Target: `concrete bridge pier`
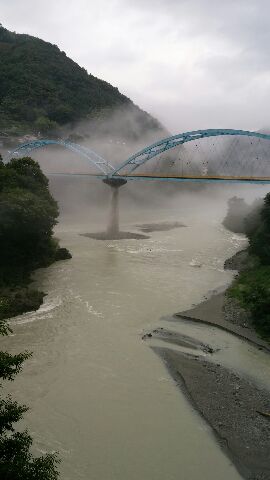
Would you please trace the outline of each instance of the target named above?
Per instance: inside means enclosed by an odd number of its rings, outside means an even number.
[[[112,190],[112,196],[110,213],[108,226],[107,233],[110,238],[117,238],[120,232],[119,227],[119,188],[127,183],[126,179],[120,178],[107,178],[102,181],[110,186]]]

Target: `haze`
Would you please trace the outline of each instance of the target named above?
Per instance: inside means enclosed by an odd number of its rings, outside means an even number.
[[[212,0],[147,0],[115,0],[107,1],[79,0],[72,2],[48,0],[0,0],[2,26],[20,33],[28,33],[56,44],[90,73],[115,85],[141,107],[160,119],[171,132],[202,128],[233,128],[256,129],[269,126],[268,103],[270,76],[270,64],[268,50],[270,31],[269,3],[265,0],[243,0],[220,2]]]

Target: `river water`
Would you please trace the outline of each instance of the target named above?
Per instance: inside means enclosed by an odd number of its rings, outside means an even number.
[[[12,352],[31,350],[34,356],[26,363],[23,371],[8,388],[17,400],[32,406],[24,421],[34,438],[36,453],[57,450],[62,460],[60,467],[62,480],[175,480],[180,478],[184,480],[234,480],[242,478],[221,450],[207,425],[192,408],[169,375],[162,362],[141,338],[143,333],[162,324],[161,317],[188,308],[201,301],[208,291],[229,284],[233,273],[223,270],[223,261],[245,245],[245,239],[226,231],[220,224],[220,211],[216,208],[206,217],[178,204],[173,208],[153,214],[150,208],[143,211],[124,212],[124,229],[136,231],[135,223],[170,220],[183,222],[188,226],[168,231],[151,233],[149,240],[96,241],[79,235],[90,230],[88,222],[77,218],[61,223],[57,229],[57,235],[73,255],[72,260],[58,263],[36,273],[35,284],[48,294],[43,305],[38,312],[26,314],[13,320],[13,335],[3,341],[5,347]],[[91,230],[100,230],[100,225],[92,223]]]

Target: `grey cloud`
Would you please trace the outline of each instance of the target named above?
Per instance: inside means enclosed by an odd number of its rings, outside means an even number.
[[[265,52],[257,53],[254,49],[249,51],[247,50],[235,56],[222,55],[218,56],[212,56],[205,60],[197,63],[198,67],[202,69],[208,76],[212,76],[215,80],[225,88],[242,89],[252,84],[268,73],[270,74],[270,58]]]

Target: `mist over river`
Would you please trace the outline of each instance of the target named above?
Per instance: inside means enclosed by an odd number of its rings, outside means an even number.
[[[161,360],[141,338],[146,331],[165,324],[161,317],[189,308],[200,301],[210,291],[226,285],[232,280],[232,272],[222,270],[224,260],[246,245],[245,238],[226,231],[220,224],[225,212],[226,201],[203,199],[201,204],[191,205],[179,198],[176,202],[159,209],[148,207],[122,211],[122,229],[140,232],[135,225],[146,222],[179,221],[187,226],[167,231],[149,233],[151,239],[139,240],[99,241],[87,238],[79,234],[104,229],[105,218],[92,209],[82,215],[65,215],[56,230],[56,235],[74,257],[69,261],[59,262],[35,273],[35,285],[48,294],[39,311],[26,314],[12,320],[13,335],[3,340],[4,347],[13,353],[26,349],[33,352],[32,358],[26,362],[23,372],[7,388],[20,403],[25,403],[32,408],[25,417],[25,423],[34,437],[35,448],[39,453],[54,450],[58,451],[62,460],[60,466],[61,480],[177,480],[234,480],[242,478],[221,450],[208,426],[193,409],[183,394],[176,386]]]

